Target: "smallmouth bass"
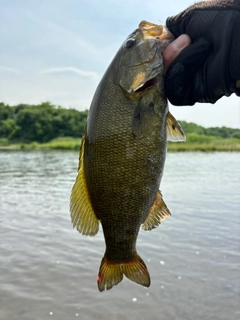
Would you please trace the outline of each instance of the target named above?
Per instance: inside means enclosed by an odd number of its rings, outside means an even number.
[[[98,231],[101,222],[105,239],[106,251],[101,263],[97,280],[99,291],[108,290],[122,281],[124,275],[131,280],[146,287],[150,286],[150,278],[146,265],[137,252],[136,247],[137,238],[141,225],[144,230],[151,230],[159,225],[170,213],[159,190],[165,161],[167,140],[178,141],[185,141],[185,136],[180,126],[168,110],[167,100],[164,94],[163,64],[162,53],[165,48],[173,39],[172,35],[162,26],[142,21],[134,32],[130,34],[117,53],[96,89],[90,108],[80,150],[78,173],[71,195],[70,204],[71,219],[74,227],[84,235],[94,236]]]

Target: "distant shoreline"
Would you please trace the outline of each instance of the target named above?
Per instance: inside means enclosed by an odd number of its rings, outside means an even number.
[[[187,142],[179,142],[177,143],[169,142],[167,147],[169,152],[177,152],[200,151],[204,152],[217,151],[227,151],[231,152],[236,151],[240,151],[240,139],[224,139],[214,138],[207,142],[203,138],[203,141],[193,142],[188,142],[188,136],[187,138]],[[58,150],[75,151],[79,151],[81,142],[81,139],[74,138],[70,137],[63,137],[54,139],[46,143],[36,143],[38,142],[24,143],[20,142],[16,143],[9,143],[7,140],[3,141],[0,140],[0,150]]]

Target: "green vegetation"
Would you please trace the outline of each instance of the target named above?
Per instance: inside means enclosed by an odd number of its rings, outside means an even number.
[[[240,139],[232,138],[228,138],[224,139],[212,136],[208,136],[200,135],[193,133],[189,133],[191,134],[186,134],[186,142],[184,143],[179,143],[169,142],[168,145],[168,151],[240,151]]]
[[[82,140],[78,138],[66,137],[60,137],[55,139],[54,139],[46,143],[40,143],[36,142],[15,144],[5,145],[1,144],[1,138],[0,141],[0,148],[5,149],[3,148],[10,149],[33,150],[36,149],[44,150],[48,149],[63,150],[78,150],[79,152],[81,141]]]
[[[199,136],[216,137],[225,139],[228,138],[233,138],[240,139],[240,129],[229,128],[224,126],[222,127],[214,127],[206,128],[191,122],[181,121],[179,121],[181,125],[184,130],[185,134],[194,133]]]
[[[213,127],[207,128],[203,127],[191,122],[189,123],[185,121],[179,121],[186,135],[186,143],[176,143],[168,142],[168,150],[173,151],[235,151],[240,151],[240,129],[237,129],[225,127]]]
[[[55,106],[48,102],[43,102],[42,104],[34,105],[21,104],[16,106],[10,106],[0,102],[0,148],[25,149],[56,149],[79,150],[80,143],[80,139],[83,133],[87,117],[88,111],[80,111],[73,109],[67,109],[59,106]],[[194,150],[207,151],[240,151],[240,129],[236,129],[224,127],[219,127],[205,128],[194,123],[183,121],[180,122],[187,136],[187,143],[168,143],[168,151],[190,151]]]
[[[74,109],[66,109],[59,106],[57,107],[52,105],[48,102],[45,102],[39,105],[30,105],[22,104],[15,106],[10,106],[0,103],[0,139],[5,138],[11,143],[29,143],[33,142],[44,143],[48,142],[53,139],[60,137],[73,137],[77,138],[81,137],[84,129],[88,112],[84,111],[80,112]]]

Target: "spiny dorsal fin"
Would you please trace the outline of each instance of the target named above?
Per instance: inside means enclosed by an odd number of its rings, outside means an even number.
[[[170,112],[168,112],[166,120],[167,136],[167,140],[170,141],[177,142],[186,141],[186,137],[184,132],[181,126],[180,125]]]
[[[158,191],[154,202],[147,217],[145,221],[142,225],[142,229],[146,231],[149,231],[155,228],[162,223],[160,222],[162,221],[166,218],[171,215],[171,214],[165,203],[162,198],[162,195],[160,191]]]
[[[99,227],[99,221],[96,216],[94,212],[88,192],[85,174],[84,169],[84,153],[86,130],[86,126],[84,132],[82,139],[80,151],[78,174],[74,185],[72,189],[70,200],[70,210],[73,227],[76,227],[77,230],[84,235],[93,236],[97,234]]]

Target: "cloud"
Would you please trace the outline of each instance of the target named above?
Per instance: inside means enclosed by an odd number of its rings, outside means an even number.
[[[16,69],[11,67],[1,66],[0,67],[0,71],[11,73],[18,74],[19,72],[20,71]]]
[[[57,68],[50,68],[39,71],[39,74],[47,74],[64,73],[74,73],[82,77],[86,77],[91,78],[95,81],[98,81],[100,77],[96,72],[88,71],[83,71],[83,70],[72,67],[61,67]]]

